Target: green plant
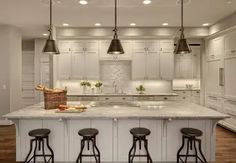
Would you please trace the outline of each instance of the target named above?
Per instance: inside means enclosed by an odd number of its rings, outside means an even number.
[[[137,91],[141,93],[145,91],[145,87],[143,85],[139,85],[136,89]]]
[[[95,82],[95,87],[98,88],[100,88],[103,84],[103,83],[99,81],[98,80],[96,84]]]
[[[88,81],[84,81],[86,80],[82,81],[81,81],[80,85],[83,86],[91,87],[91,83]]]

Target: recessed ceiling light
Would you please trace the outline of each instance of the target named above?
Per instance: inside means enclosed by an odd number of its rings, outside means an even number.
[[[170,24],[166,23],[163,23],[162,26],[168,26]]]
[[[63,23],[63,26],[69,26],[69,24],[67,23]]]
[[[190,0],[183,0],[183,4],[185,4],[185,5],[190,3],[192,1]],[[181,0],[177,0],[176,3],[177,5],[181,5]]]
[[[205,23],[203,24],[201,25],[203,26],[209,26],[209,23]]]
[[[234,2],[231,0],[227,0],[228,5],[229,4],[232,4]]]
[[[136,23],[130,23],[130,26],[136,26]]]
[[[48,34],[46,33],[44,33],[43,36],[48,36]]]
[[[95,23],[95,26],[101,26],[101,23]]]
[[[88,3],[88,1],[86,0],[79,0],[79,4],[83,5],[87,5]]]
[[[152,3],[152,1],[150,0],[143,0],[143,4],[147,5]]]

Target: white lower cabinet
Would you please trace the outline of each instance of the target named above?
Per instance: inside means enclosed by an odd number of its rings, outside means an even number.
[[[78,130],[85,128],[95,128],[99,130],[99,134],[97,136],[97,145],[101,153],[101,162],[128,162],[128,154],[133,142],[133,138],[129,130],[136,127],[144,127],[149,129],[152,133],[147,137],[148,141],[148,148],[151,156],[154,162],[165,162],[176,161],[177,152],[181,145],[182,141],[181,128],[186,127],[191,127],[199,129],[203,131],[203,136],[201,137],[202,143],[202,150],[208,161],[214,161],[215,157],[215,144],[214,125],[211,120],[162,120],[148,119],[142,118],[144,119],[71,119],[67,120],[63,119],[39,120],[21,120],[17,124],[16,140],[17,146],[17,161],[23,161],[29,151],[30,138],[27,133],[31,130],[39,128],[47,128],[51,130],[49,137],[49,143],[53,150],[55,155],[55,161],[64,162],[75,162],[80,151],[81,145],[80,147],[82,137],[78,135]],[[146,154],[142,142],[142,149],[140,152],[138,146],[136,154]],[[94,158],[83,158],[83,161],[88,162],[94,162]],[[140,158],[136,157],[135,161],[145,162],[146,158]],[[87,145],[84,149],[84,154],[91,154],[92,152],[87,150]],[[90,150],[92,149],[92,145],[90,142]],[[39,162],[42,159],[38,159]]]

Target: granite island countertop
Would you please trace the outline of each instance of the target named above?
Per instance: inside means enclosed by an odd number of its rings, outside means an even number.
[[[67,96],[72,97],[109,97],[107,96],[112,97],[148,97],[152,96],[150,97],[155,96],[179,96],[175,93],[155,93],[139,94],[125,94],[127,93],[121,94],[123,93],[119,94],[112,93],[96,94],[89,94],[91,93],[85,94],[80,94],[72,93],[68,93]]]
[[[152,119],[214,119],[218,120],[230,117],[229,116],[205,107],[196,104],[184,102],[177,102],[162,101],[158,102],[136,102],[135,105],[100,105],[92,107],[88,107],[85,112],[79,113],[56,113],[55,110],[45,110],[42,102],[41,103],[27,107],[23,109],[13,112],[3,116],[4,117],[11,120],[18,119],[89,119],[87,118],[98,119],[127,118],[131,119],[132,118],[136,118],[141,119],[139,118]],[[78,102],[69,102],[70,105],[74,105],[78,104]]]

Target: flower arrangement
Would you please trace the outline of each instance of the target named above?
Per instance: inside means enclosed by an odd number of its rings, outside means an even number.
[[[139,85],[136,89],[136,91],[140,94],[144,94],[145,90],[146,90],[144,86],[143,85]]]
[[[86,80],[80,82],[81,87],[82,86],[85,87],[91,87],[91,83],[88,81],[84,81]]]
[[[95,84],[96,89],[97,88],[101,88],[103,84],[101,81],[97,81]]]

